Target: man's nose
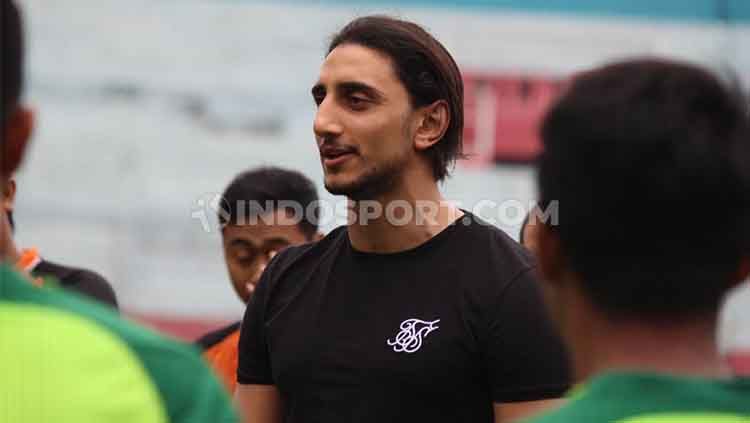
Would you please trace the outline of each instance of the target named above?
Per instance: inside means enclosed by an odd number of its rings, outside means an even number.
[[[331,139],[335,138],[341,134],[343,128],[338,119],[334,102],[332,98],[326,98],[318,107],[315,117],[313,127],[316,138],[319,145],[324,143],[326,139]]]

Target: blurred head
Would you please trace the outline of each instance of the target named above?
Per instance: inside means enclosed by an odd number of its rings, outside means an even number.
[[[0,114],[0,201],[2,207],[0,221],[0,260],[7,256],[11,243],[12,218],[10,213],[12,207],[15,190],[15,184],[9,179],[21,163],[27,143],[30,138],[33,126],[33,115],[31,111],[19,103],[23,86],[23,38],[21,17],[18,9],[11,0],[0,0],[0,14],[2,37],[0,37],[0,52],[2,56],[0,77],[2,86],[0,92],[2,99]]]
[[[714,319],[723,294],[746,275],[750,227],[750,138],[746,103],[739,90],[728,88],[713,75],[694,66],[655,59],[644,59],[613,64],[579,75],[545,117],[541,133],[545,150],[540,160],[539,187],[543,200],[559,200],[559,225],[542,225],[539,230],[539,259],[546,286],[553,293],[553,311],[564,326],[570,298],[581,299],[609,321],[636,321],[648,324],[689,322],[699,318]]]
[[[2,10],[0,14],[2,37],[0,38],[2,59],[0,77],[2,81],[2,109],[0,113],[0,117],[2,124],[0,146],[0,178],[4,181],[18,168],[32,131],[33,117],[31,111],[19,104],[23,86],[23,64],[24,54],[22,24],[19,11],[11,0],[0,0]]]
[[[234,289],[243,302],[247,302],[267,263],[274,254],[289,246],[296,245],[315,240],[318,236],[317,214],[313,216],[307,213],[309,206],[317,202],[318,198],[314,184],[300,173],[275,167],[263,167],[244,172],[235,177],[223,194],[223,207],[218,216],[222,227],[223,246],[226,264]]]
[[[368,16],[352,21],[333,37],[312,94],[318,108],[314,123],[314,130],[321,155],[326,187],[330,192],[356,198],[371,198],[390,190],[401,182],[404,169],[420,165],[431,180],[440,181],[446,177],[450,167],[462,153],[463,107],[463,87],[460,73],[452,57],[438,41],[416,24],[383,16]]]

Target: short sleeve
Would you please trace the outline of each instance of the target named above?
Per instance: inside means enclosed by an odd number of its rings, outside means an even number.
[[[534,267],[523,271],[497,294],[486,311],[489,317],[486,347],[486,358],[490,379],[493,401],[498,403],[540,400],[561,397],[570,386],[570,368],[567,353],[544,307]]]
[[[269,264],[263,273],[255,290],[249,301],[242,321],[239,344],[237,378],[238,384],[249,384],[270,385],[274,384],[265,330],[265,311],[267,304],[269,290],[271,283],[271,276],[278,261],[277,255]]]

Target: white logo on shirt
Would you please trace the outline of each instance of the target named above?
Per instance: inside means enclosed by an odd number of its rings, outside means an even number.
[[[402,352],[411,353],[415,352],[421,348],[423,342],[423,338],[433,331],[439,328],[436,324],[441,321],[439,319],[430,322],[414,318],[403,321],[400,325],[400,330],[393,341],[387,339],[387,344],[393,347],[394,352]]]

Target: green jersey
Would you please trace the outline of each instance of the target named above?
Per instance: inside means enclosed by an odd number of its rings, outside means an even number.
[[[583,423],[750,423],[750,379],[723,380],[673,376],[651,373],[609,373],[596,378],[568,403],[559,409],[530,421],[530,423],[556,423],[560,422]]]
[[[60,423],[202,423],[206,422],[233,423],[238,421],[224,390],[199,356],[192,348],[127,322],[105,307],[54,288],[37,288],[5,266],[0,267],[0,423],[22,422],[27,423],[55,422]]]

